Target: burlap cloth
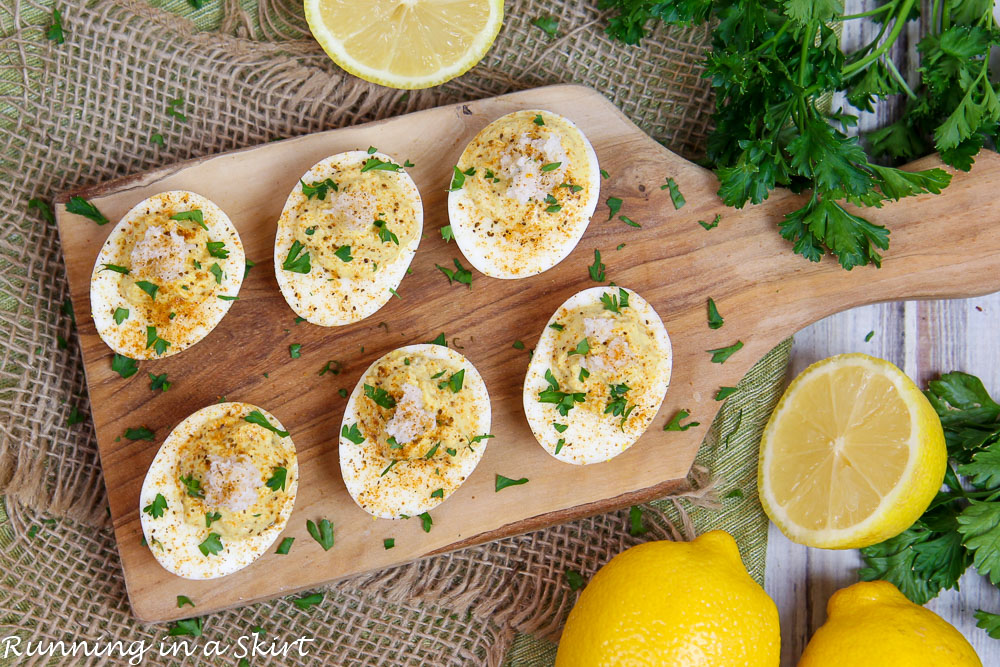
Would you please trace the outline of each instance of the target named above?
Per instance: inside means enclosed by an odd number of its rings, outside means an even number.
[[[56,228],[27,203],[34,197],[49,200],[57,192],[189,158],[448,103],[552,83],[582,82],[599,89],[645,130],[681,155],[699,157],[709,127],[710,91],[697,63],[708,37],[704,29],[658,30],[639,49],[612,43],[602,33],[604,17],[592,1],[507,2],[505,26],[492,50],[474,71],[439,88],[411,93],[381,89],[342,74],[307,35],[299,4],[291,0],[215,0],[196,12],[183,0],[147,4],[128,0],[99,0],[82,6],[60,3],[67,40],[62,45],[46,39],[52,1],[0,0],[0,305],[0,495],[0,638],[14,633],[26,639],[160,641],[166,627],[141,625],[131,617],[107,511],[72,316],[64,309],[67,293]],[[551,664],[558,632],[575,598],[563,576],[568,567],[588,577],[614,554],[645,539],[685,538],[710,527],[724,527],[738,538],[746,564],[758,581],[763,577],[766,523],[756,499],[756,449],[762,427],[780,392],[790,343],[784,343],[757,364],[719,414],[702,448],[688,492],[644,507],[647,533],[629,536],[627,511],[607,514],[339,583],[328,588],[323,604],[305,612],[283,599],[208,616],[203,639],[231,640],[261,625],[270,639],[316,638],[311,659],[288,658],[286,664],[384,665]],[[541,14],[558,17],[559,37],[552,40],[530,22]],[[143,664],[197,664],[200,659],[147,656]],[[104,664],[101,658],[76,658],[61,664]],[[186,121],[166,113],[176,99]]]

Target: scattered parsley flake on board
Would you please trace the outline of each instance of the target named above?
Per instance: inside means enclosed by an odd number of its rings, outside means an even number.
[[[167,372],[160,375],[156,375],[152,373],[148,373],[150,381],[150,389],[155,392],[157,389],[166,392],[171,387],[171,383],[167,381]]]
[[[275,553],[282,555],[287,555],[289,552],[294,542],[295,538],[293,537],[284,537],[277,549]]]
[[[712,298],[708,298],[707,304],[708,312],[708,327],[714,330],[721,328],[724,323],[724,319],[720,314],[714,301]]]
[[[724,400],[738,391],[737,387],[724,386],[719,388],[719,389],[714,397],[716,401],[720,401]]]
[[[601,261],[600,251],[595,249],[594,253],[595,259],[594,263],[588,267],[590,278],[596,282],[602,282],[606,279],[605,270],[605,265]]]
[[[113,357],[111,366],[113,371],[117,372],[122,378],[126,379],[135,374],[138,370],[138,362],[121,354],[115,353]]]
[[[394,538],[385,538],[383,541],[383,545],[385,550],[391,549],[395,547],[395,542]]]
[[[727,347],[708,350],[706,351],[712,355],[711,363],[723,363],[727,360],[737,351],[743,347],[742,341],[737,341],[737,342]]]
[[[710,230],[718,226],[722,218],[722,214],[716,214],[711,223],[700,220],[697,222],[706,230]]]
[[[289,433],[288,431],[281,430],[271,424],[260,410],[254,410],[243,417],[244,421],[253,424],[258,425],[281,437],[288,437]]]
[[[445,242],[450,242],[454,238],[451,225],[450,224],[442,227],[441,230],[441,236]]]
[[[519,350],[524,350],[525,348],[525,344],[520,340],[515,340],[512,345],[513,348]]]
[[[606,179],[610,178],[610,174],[606,170],[602,168],[600,171],[601,176]]]
[[[181,608],[185,605],[189,605],[195,608],[195,605],[189,597],[184,595],[176,595],[177,604],[177,608]]]
[[[153,441],[155,439],[155,435],[153,431],[145,426],[133,428],[127,428],[123,436],[132,441],[141,440]]]
[[[340,388],[339,390],[338,388],[338,393],[342,398],[346,398],[348,397],[348,393],[346,389],[344,388]]]
[[[431,344],[435,344],[443,346],[448,347],[445,337],[445,335],[442,331],[436,338],[428,342]]]
[[[682,409],[675,413],[674,415],[664,427],[663,431],[685,431],[692,427],[700,425],[700,422],[692,421],[685,424],[681,424],[682,420],[687,419],[690,415],[690,411]]]
[[[495,492],[498,492],[503,489],[508,487],[526,484],[529,480],[526,478],[512,479],[496,473],[495,478]]]
[[[289,345],[289,350],[290,358],[297,359],[301,357],[301,350],[302,344],[294,343]]]
[[[66,204],[67,211],[76,215],[80,215],[93,221],[100,225],[105,225],[110,222],[104,214],[99,211],[97,207],[79,195],[73,195]]]
[[[464,268],[458,259],[452,259],[456,268],[454,271],[436,264],[435,265],[448,279],[450,284],[456,282],[468,285],[471,290],[471,285],[473,276],[471,270]]]
[[[641,228],[641,224],[636,222],[624,215],[619,215],[619,219],[626,224],[632,227]]]
[[[542,15],[535,18],[531,21],[532,24],[540,29],[551,38],[554,38],[558,36],[558,19],[549,15]]]
[[[340,361],[334,360],[328,360],[318,373],[319,376],[322,376],[328,372],[332,373],[334,375],[339,375],[342,369],[343,365]]]
[[[433,524],[432,518],[428,512],[425,512],[419,515],[421,522],[423,531],[429,533]]]
[[[609,209],[608,221],[614,218],[614,216],[618,214],[623,204],[623,200],[619,198],[615,197],[609,197],[606,202]]]
[[[676,182],[672,177],[668,177],[665,184],[661,186],[661,190],[669,189],[669,194],[675,210],[678,210],[685,205],[686,201]]]
[[[249,259],[245,259],[245,263],[244,280],[245,280],[250,271],[256,264],[256,263]]]
[[[307,530],[316,542],[326,551],[334,546],[334,541],[333,524],[325,518],[320,520],[318,525],[311,520],[307,520]]]

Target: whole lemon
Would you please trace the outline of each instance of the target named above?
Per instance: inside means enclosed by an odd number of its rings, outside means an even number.
[[[690,542],[655,541],[635,546],[613,558],[593,576],[569,615],[558,650],[556,667],[624,666],[715,667],[738,665],[742,667],[776,667],[779,662],[780,641],[778,612],[772,600],[747,573],[734,539],[725,531],[712,531]]]
[[[858,582],[833,594],[827,605],[828,619],[814,634],[801,657],[798,667],[937,667],[983,667],[981,662],[972,646],[955,628],[931,611],[911,602],[891,583],[884,581]]]

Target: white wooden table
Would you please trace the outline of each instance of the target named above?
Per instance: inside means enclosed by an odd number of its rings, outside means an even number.
[[[894,362],[922,387],[942,373],[958,369],[979,376],[992,395],[1000,397],[1000,348],[997,334],[1000,329],[1000,293],[970,300],[912,302],[874,305],[842,313],[808,327],[795,337],[789,379],[817,360],[839,353],[862,352]],[[833,592],[857,581],[857,569],[864,564],[857,550],[838,551],[808,548],[790,542],[775,526],[770,525],[765,588],[778,605],[781,621],[782,645],[782,667],[794,667],[809,638],[826,619],[826,604]],[[960,583],[960,591],[946,591],[926,605],[960,630],[975,648],[986,667],[1000,666],[1000,640],[995,640],[975,626],[974,611],[978,608],[1000,614],[1000,591],[970,568]],[[920,26],[912,21],[904,32],[905,38],[892,55],[902,71],[909,72],[910,83],[915,84],[916,44],[920,36]],[[854,20],[845,25],[842,40],[846,51],[874,38],[873,27]],[[862,114],[859,125],[863,131],[879,127],[896,115],[898,101],[886,103],[873,114]],[[846,13],[861,12],[874,6],[869,0],[846,0]],[[842,99],[834,99],[833,109],[845,104]],[[869,343],[864,339],[871,330],[875,332]],[[928,3],[924,1],[924,16],[929,16]],[[995,3],[994,11],[1000,16],[1000,3]]]

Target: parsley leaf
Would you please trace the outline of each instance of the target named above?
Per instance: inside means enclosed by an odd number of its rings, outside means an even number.
[[[669,189],[669,193],[675,210],[678,210],[685,205],[686,201],[677,184],[673,178],[668,177],[665,184],[661,186],[661,190],[665,189]]]
[[[351,247],[348,245],[344,245],[339,247],[333,254],[346,263],[353,261],[353,256],[351,254]]]
[[[365,436],[363,435],[358,427],[357,423],[356,423],[349,426],[345,424],[342,427],[341,435],[355,444],[360,444],[365,440]]]
[[[142,281],[140,280],[135,283],[140,289],[148,295],[154,302],[159,286],[153,283],[146,281]]]
[[[146,348],[153,347],[157,355],[162,355],[171,344],[171,343],[160,337],[157,333],[157,328],[154,326],[146,326],[147,340]]]
[[[384,549],[386,550],[394,548],[395,544],[394,538],[384,538],[383,543]]]
[[[546,15],[535,17],[531,22],[532,24],[540,29],[547,34],[550,38],[554,38],[558,36],[558,20],[552,16]]]
[[[244,421],[260,426],[283,438],[288,437],[289,433],[288,431],[281,430],[270,423],[260,410],[255,409],[243,417]]]
[[[384,243],[392,242],[399,246],[399,240],[396,234],[390,231],[385,220],[378,219],[373,222],[380,240]]]
[[[674,415],[664,427],[663,431],[685,431],[692,427],[699,426],[699,422],[692,421],[685,424],[681,424],[681,421],[689,417],[691,412],[682,409],[675,413]]]
[[[456,268],[454,271],[436,264],[434,265],[448,278],[449,284],[456,282],[468,285],[471,289],[472,278],[473,278],[471,271],[462,266],[458,259],[452,259]]]
[[[85,217],[100,225],[108,224],[109,220],[93,203],[79,196],[72,196],[66,205],[67,212]]]
[[[182,595],[176,595],[177,604],[177,608],[181,608],[185,605],[189,605],[195,608],[195,605],[188,596]]]
[[[633,536],[640,536],[646,533],[648,529],[643,525],[643,513],[641,507],[637,506],[631,506],[629,510],[629,534]]]
[[[607,205],[609,209],[608,221],[614,218],[614,216],[618,214],[623,204],[623,200],[619,198],[615,197],[609,197],[607,200]]]
[[[464,368],[451,375],[447,383],[453,394],[454,393],[458,393],[463,387],[465,370]]]
[[[319,200],[325,200],[329,190],[335,192],[339,190],[338,184],[328,177],[322,181],[314,182],[308,184],[300,179],[300,183],[303,194],[309,199],[316,198]]]
[[[620,313],[621,309],[629,306],[629,296],[627,291],[619,287],[617,296],[612,292],[605,292],[600,298],[604,309],[616,313]]]
[[[706,230],[710,230],[718,226],[722,218],[722,214],[716,214],[711,223],[700,220],[697,222]]]
[[[209,270],[215,278],[216,284],[221,284],[223,279],[223,272],[221,268],[218,263],[214,263],[210,266]]]
[[[595,259],[594,263],[588,267],[590,278],[596,282],[603,282],[605,279],[605,265],[601,261],[600,251],[595,249],[594,253]]]
[[[718,329],[722,327],[724,323],[724,320],[720,314],[713,299],[709,298],[707,303],[708,305],[708,326],[712,329]]]
[[[198,545],[199,549],[204,556],[214,555],[220,553],[223,549],[223,545],[221,540],[221,536],[217,533],[211,532],[205,540]]]
[[[179,212],[169,217],[171,220],[182,221],[189,220],[194,222],[200,226],[206,231],[208,231],[208,227],[204,222],[204,216],[201,209],[194,209],[192,210]]]
[[[720,387],[715,396],[715,401],[720,401],[724,400],[733,394],[737,392],[738,388],[734,387],[722,386],[724,387]]]
[[[189,636],[198,637],[202,636],[203,628],[203,620],[200,616],[196,618],[180,620],[168,628],[168,636]]]
[[[402,171],[403,167],[390,161],[384,161],[376,157],[369,157],[364,163],[361,168],[362,173],[373,170],[397,172]]]
[[[307,530],[316,542],[320,544],[324,551],[328,551],[334,544],[334,538],[332,522],[325,518],[320,521],[318,525],[311,520],[307,520]]]
[[[221,241],[208,241],[206,244],[207,249],[210,256],[216,258],[224,259],[229,257],[229,251],[225,249],[225,243]]]
[[[454,238],[451,225],[450,224],[442,227],[441,230],[441,235],[443,239],[446,243],[451,241]]]
[[[393,409],[396,405],[396,400],[385,389],[366,384],[363,387],[364,395],[380,406],[387,409]]]
[[[287,555],[289,552],[294,542],[295,538],[293,537],[285,537],[281,542],[275,553],[281,555]]]
[[[53,8],[52,13],[52,22],[46,32],[46,38],[60,45],[64,43],[65,39],[64,31],[61,14],[58,9]]]
[[[298,343],[294,343],[289,345],[289,350],[290,358],[296,359],[301,357],[301,349],[302,345]]]
[[[318,592],[309,595],[294,599],[292,601],[295,606],[302,610],[307,610],[314,606],[319,604],[323,601],[324,593]]]
[[[575,592],[582,589],[585,585],[585,580],[581,574],[581,573],[573,569],[567,569],[565,572],[565,577],[570,590]]]
[[[162,494],[157,493],[153,501],[145,507],[143,508],[143,512],[154,518],[161,518],[168,506],[165,498]]]
[[[134,428],[127,428],[124,434],[126,438],[133,441],[140,440],[155,441],[155,432],[144,426]]]
[[[167,372],[160,375],[156,375],[152,373],[148,373],[150,380],[150,387],[151,391],[160,390],[164,392],[168,391],[171,386],[171,383],[167,381]]]
[[[128,318],[130,312],[127,308],[117,307],[114,313],[113,317],[117,325],[119,325]]]
[[[549,389],[541,391],[538,395],[538,401],[542,403],[556,404],[559,414],[564,417],[568,415],[569,411],[574,407],[576,403],[580,403],[585,402],[586,392],[581,392],[569,393],[560,391],[560,386],[551,371],[551,369],[546,369],[545,378],[549,385]]]
[[[274,468],[273,473],[266,483],[266,486],[276,492],[279,490],[285,491],[286,485],[287,469],[283,467]]]
[[[138,369],[138,363],[137,361],[117,353],[115,353],[113,357],[111,366],[113,371],[118,373],[122,378],[127,379],[136,373]]]
[[[432,518],[428,512],[425,512],[419,515],[421,522],[423,531],[429,533],[433,524]]]
[[[205,498],[204,493],[201,488],[200,480],[193,477],[193,475],[186,476],[182,476],[179,481],[185,488],[187,495],[196,498]]]
[[[526,478],[512,479],[496,473],[495,478],[495,492],[498,492],[503,489],[512,486],[526,484],[529,480]]]
[[[712,354],[712,363],[724,363],[730,356],[743,347],[742,341],[737,341],[737,342],[727,347],[709,350],[706,351]]]
[[[305,274],[309,273],[311,269],[310,256],[308,252],[302,253],[304,247],[298,240],[294,240],[285,259],[281,265],[284,270]]]
[[[44,221],[51,224],[55,222],[55,216],[49,204],[45,200],[38,198],[31,198],[28,202],[28,209],[38,209],[40,215]]]

